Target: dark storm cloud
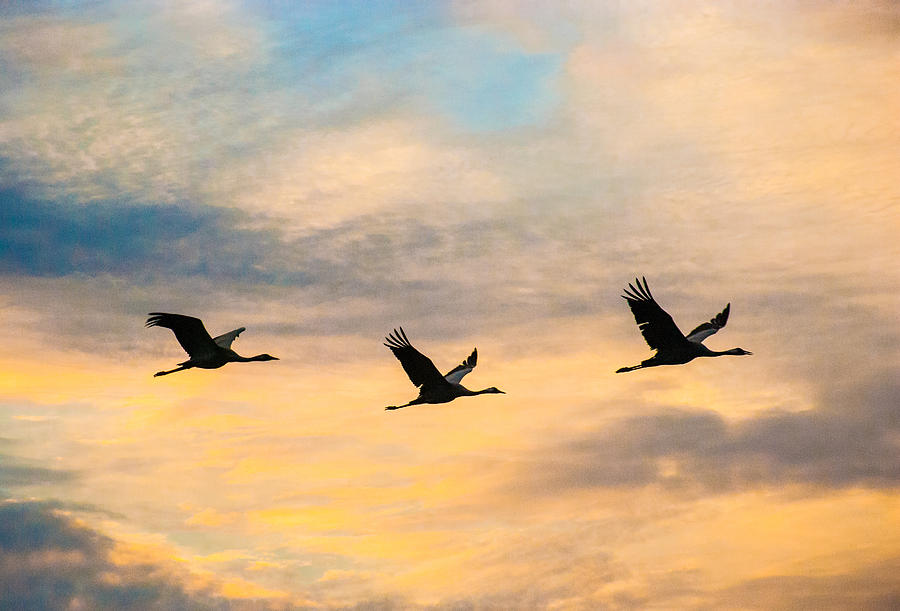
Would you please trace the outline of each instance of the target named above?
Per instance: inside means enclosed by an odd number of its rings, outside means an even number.
[[[177,577],[150,562],[130,566],[115,564],[110,557],[115,544],[110,538],[77,523],[62,513],[51,503],[6,501],[0,505],[0,609],[39,609],[49,611],[76,608],[103,610],[168,610],[172,609],[199,610],[266,609],[273,608],[262,600],[230,600],[205,590],[188,591]]]
[[[900,485],[900,449],[895,442],[900,433],[900,385],[894,371],[847,388],[822,393],[818,408],[795,413],[773,408],[746,420],[730,424],[717,411],[670,409],[619,420],[589,435],[550,449],[535,485],[551,491],[573,487],[636,487],[657,483],[671,489],[702,489],[714,492],[727,492],[753,486],[807,484],[836,488],[854,486],[885,488]]]

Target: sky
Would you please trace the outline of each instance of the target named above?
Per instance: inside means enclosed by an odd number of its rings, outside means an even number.
[[[32,609],[354,609],[358,610],[605,609],[891,609],[900,607],[900,114],[900,4],[886,0],[776,2],[475,2],[49,1],[0,3],[0,522],[0,607]],[[711,349],[745,348],[754,354],[615,374],[651,355],[620,295],[633,278],[644,275],[658,301],[686,332],[732,303],[728,327],[705,341]],[[385,412],[417,394],[382,338],[401,324],[412,342],[446,372],[478,346],[478,367],[464,381],[472,389],[496,386],[507,392]],[[186,358],[169,330],[143,327],[148,312],[198,315],[214,336],[245,325],[233,348],[244,356],[267,352],[281,360],[152,377]]]

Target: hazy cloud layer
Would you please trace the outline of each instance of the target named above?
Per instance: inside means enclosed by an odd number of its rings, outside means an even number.
[[[68,471],[51,469],[31,464],[15,456],[0,453],[0,496],[12,489],[31,486],[50,485],[68,481],[74,477],[73,473]]]

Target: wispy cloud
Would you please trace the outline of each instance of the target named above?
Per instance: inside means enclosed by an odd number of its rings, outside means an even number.
[[[70,471],[50,469],[32,464],[14,456],[0,454],[0,491],[18,487],[57,483],[67,481],[73,478],[74,474]]]
[[[33,182],[53,194],[74,194],[83,199],[107,199],[125,194],[138,199],[171,203],[186,200],[233,206],[240,192],[223,192],[223,184],[240,189],[220,167],[230,171],[287,153],[314,169],[299,178],[328,184],[334,161],[316,169],[316,148],[342,130],[406,114],[421,117],[443,112],[450,122],[482,132],[543,122],[554,106],[554,78],[560,66],[559,57],[531,53],[494,32],[454,28],[449,16],[426,5],[396,11],[392,3],[269,6],[192,3],[190,7],[173,4],[139,3],[128,18],[103,5],[85,16],[17,17],[0,42],[15,60],[6,76],[5,115],[0,134],[0,154],[10,160],[6,175]],[[276,178],[263,165],[261,186]],[[402,134],[385,134],[403,151]],[[293,203],[289,200],[270,204],[284,209]],[[42,46],[28,43],[37,39],[50,41]],[[345,160],[350,151],[334,151]],[[468,68],[456,70],[462,59]]]

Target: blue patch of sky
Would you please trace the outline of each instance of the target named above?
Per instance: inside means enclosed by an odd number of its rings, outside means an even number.
[[[557,79],[563,60],[559,54],[539,54],[525,53],[509,40],[486,34],[476,29],[457,29],[443,32],[441,36],[429,41],[434,48],[430,66],[426,65],[423,81],[432,104],[469,128],[478,131],[493,131],[511,128],[538,125],[550,118],[558,103]]]
[[[9,2],[0,2],[0,17],[14,17],[45,14],[59,11],[73,6],[73,4],[84,4],[84,2],[78,2],[54,0],[40,0],[18,1],[13,0]]]
[[[556,81],[564,60],[560,53],[531,53],[522,48],[513,38],[494,31],[455,24],[439,4],[381,0],[357,2],[249,2],[245,5],[265,22],[271,55],[270,77],[291,87],[321,111],[340,114],[393,105],[395,109],[424,102],[430,110],[440,112],[460,128],[476,131],[494,131],[539,124],[548,119],[558,103]]]

